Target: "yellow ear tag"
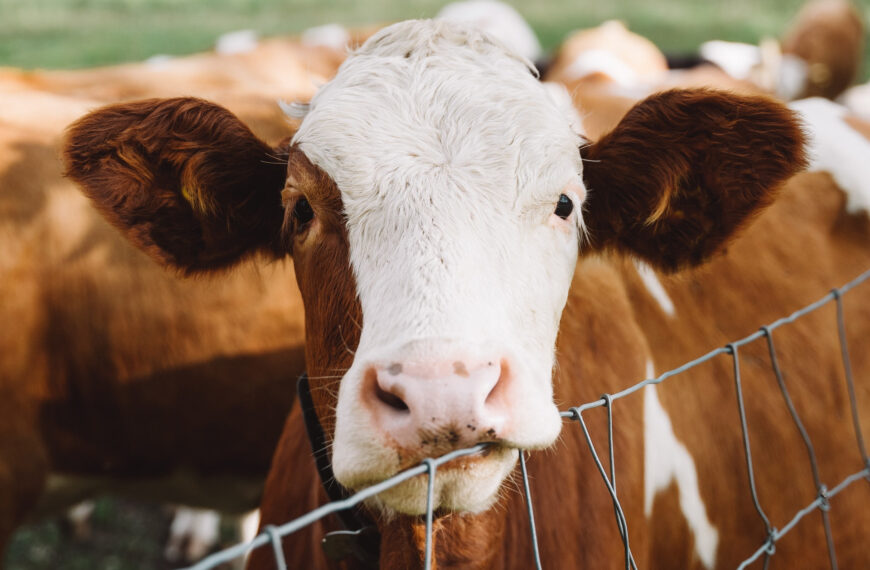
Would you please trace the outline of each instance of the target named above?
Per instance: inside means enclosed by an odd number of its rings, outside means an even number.
[[[194,201],[194,196],[189,187],[185,185],[182,188],[182,196],[187,200],[190,205],[195,206]]]

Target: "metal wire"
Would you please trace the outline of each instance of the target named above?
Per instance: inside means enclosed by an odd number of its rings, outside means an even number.
[[[268,525],[264,527],[263,532],[267,534],[271,542],[276,563],[278,570],[287,570],[286,561],[283,554],[283,550],[281,540],[281,535],[277,532],[277,528],[273,525]]]
[[[529,480],[526,465],[525,452],[520,449],[519,456],[527,510],[529,517],[529,524],[535,562],[535,566],[537,570],[542,570],[542,566],[541,562],[533,510]]]
[[[637,568],[630,550],[627,524],[622,507],[618,499],[614,485],[608,477],[605,471],[602,463],[596,451],[588,429],[582,416],[582,411],[578,408],[573,408],[570,410],[576,412],[573,418],[580,423],[588,446],[598,469],[604,481],[613,502],[616,518],[617,526],[624,545],[625,553],[625,566],[626,570],[630,568],[638,569]],[[610,444],[611,465],[613,465],[613,446],[611,440]],[[608,410],[612,410],[611,406],[608,406]]]
[[[426,518],[426,532],[425,549],[424,570],[430,570],[432,565],[432,541],[434,486],[436,471],[436,466],[433,459],[427,458],[423,460],[422,464],[426,466],[428,471],[427,501]]]
[[[780,368],[774,344],[773,333],[764,325],[761,330],[766,337],[771,364],[773,371],[790,414],[804,442],[808,455],[815,485],[817,496],[823,500],[820,512],[824,528],[831,569],[838,570],[837,559],[830,526],[827,488],[821,481],[815,450],[808,433],[797,412],[785,383],[784,377]]]
[[[850,405],[853,424],[860,453],[865,467],[870,466],[862,432],[860,419],[858,411],[848,347],[846,338],[845,321],[843,310],[841,290],[835,289],[832,292],[836,301],[838,333],[841,347],[841,353],[848,391],[850,399]]]
[[[734,344],[730,344],[725,348],[732,354],[735,384],[743,443],[751,495],[755,508],[763,522],[768,536],[773,536],[775,529],[772,527],[769,519],[761,506],[758,496],[755,481],[751,449],[744,403],[740,372],[738,348]]]
[[[737,568],[741,570],[765,555],[766,563],[775,551],[775,544],[810,513],[818,509],[822,514],[832,569],[837,567],[827,514],[831,499],[856,481],[870,478],[870,467],[862,434],[845,332],[842,297],[848,291],[870,279],[870,269],[817,301],[762,328],[753,334],[717,349],[657,377],[644,380],[621,391],[561,412],[561,417],[579,422],[598,469],[612,498],[617,524],[626,552],[626,568],[638,568],[630,551],[627,523],[616,493],[615,456],[613,447],[612,414],[613,402],[630,395],[649,385],[660,383],[723,354],[732,355],[745,452],[753,502],[769,534],[761,546]],[[820,478],[813,446],[791,400],[776,358],[772,335],[773,331],[818,309],[832,301],[836,301],[838,331],[856,438],[863,462],[863,469],[848,476],[832,489],[828,491]],[[773,369],[789,410],[807,448],[818,494],[812,502],[798,511],[781,530],[772,527],[759,502],[755,488],[739,367],[738,348],[763,337],[767,339]],[[488,444],[480,444],[471,448],[457,450],[440,457],[427,459],[421,464],[342,500],[329,503],[279,527],[268,526],[249,543],[238,545],[214,554],[191,566],[187,570],[211,570],[271,541],[279,568],[286,569],[280,539],[334,512],[351,508],[376,495],[424,473],[428,473],[426,563],[428,569],[432,558],[432,517],[434,481],[437,467],[458,458],[482,453]],[[604,406],[608,409],[609,478],[597,453],[582,415],[584,411]],[[541,567],[525,458],[520,451],[520,460],[537,569]]]

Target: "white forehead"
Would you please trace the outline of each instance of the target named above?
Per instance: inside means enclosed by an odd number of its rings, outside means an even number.
[[[311,160],[329,174],[339,187],[349,216],[359,200],[370,206],[372,198],[383,198],[393,189],[420,189],[436,180],[449,180],[457,187],[470,187],[483,199],[497,198],[515,204],[519,194],[539,194],[552,200],[552,192],[568,183],[577,181],[580,171],[579,140],[563,110],[554,102],[533,74],[531,65],[479,30],[453,21],[408,21],[388,27],[370,39],[342,65],[335,79],[318,91],[294,140]]]

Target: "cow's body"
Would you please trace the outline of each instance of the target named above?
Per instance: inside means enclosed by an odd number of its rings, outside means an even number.
[[[845,195],[825,173],[797,175],[783,190],[780,198],[720,257],[700,269],[673,277],[657,276],[676,312],[670,317],[642,281],[632,260],[618,257],[585,260],[578,267],[560,331],[555,399],[563,408],[596,400],[604,393],[615,393],[650,375],[649,361],[656,376],[811,303],[870,266],[870,234],[866,214],[844,214]],[[698,480],[697,492],[688,486],[683,464],[650,493],[644,487],[644,442],[650,394],[642,392],[614,403],[618,492],[630,529],[632,551],[641,568],[702,568],[715,551],[716,568],[734,568],[764,543],[767,534],[752,505],[745,468],[731,361],[722,355],[713,362],[670,379],[654,389],[673,426],[674,434],[693,460]],[[623,559],[611,502],[577,423],[566,423],[554,451],[530,455],[529,474],[544,567],[620,567]],[[818,452],[822,478],[829,488],[862,467],[852,428],[832,305],[773,333],[787,383]],[[763,338],[739,350],[759,497],[774,526],[781,528],[816,496],[809,460],[776,383]],[[309,512],[326,500],[313,465],[299,410],[294,409],[276,456],[261,509],[264,523],[280,524]],[[487,526],[486,541],[475,538],[467,548],[478,567],[509,568],[528,565],[533,561],[522,493],[513,484],[497,513],[505,518]],[[862,481],[832,500],[831,518],[840,567],[862,567],[867,564],[866,528],[851,521],[863,520],[870,494]],[[775,567],[826,567],[827,553],[820,514],[813,513],[776,546]],[[861,408],[867,418],[866,357],[861,347],[869,320],[865,288],[845,296],[848,331]],[[328,518],[284,539],[289,566],[327,568],[318,539],[339,526]],[[605,412],[601,409],[585,413],[602,460],[607,458]],[[249,568],[270,568],[272,552],[256,550]],[[690,511],[694,491],[705,507],[706,518]],[[406,534],[387,547],[405,553]],[[436,540],[443,540],[448,521],[436,525]],[[694,534],[713,528],[715,539]],[[406,567],[408,559],[384,567]],[[482,552],[492,554],[493,560],[476,557]]]
[[[248,264],[216,278],[179,281],[173,273],[160,269],[118,236],[62,174],[57,150],[64,126],[99,104],[98,100],[35,90],[19,83],[0,82],[0,238],[5,246],[0,261],[0,433],[0,544],[4,544],[13,528],[28,518],[56,512],[96,493],[113,491],[160,501],[172,501],[242,512],[257,506],[274,445],[294,396],[293,381],[304,368],[302,300],[284,293],[282,284],[293,277],[292,263]],[[267,137],[287,129],[285,118],[265,119],[255,108],[250,117]],[[103,78],[107,70],[90,76],[88,71],[62,73],[84,89],[90,79]],[[56,77],[47,72],[28,75],[33,81]],[[109,87],[90,82],[91,90]]]
[[[570,173],[578,154],[566,129],[556,123],[557,106],[526,80],[527,69],[474,32],[417,22],[386,29],[362,49],[363,56],[383,56],[384,70],[361,59],[344,67],[326,95],[316,97],[288,153],[287,170],[254,164],[249,158],[272,153],[223,110],[192,100],[147,102],[106,109],[73,125],[65,154],[70,173],[116,226],[158,261],[188,271],[208,271],[255,251],[292,253],[306,309],[306,352],[314,405],[331,441],[337,481],[358,489],[430,453],[479,441],[492,443],[489,452],[439,471],[436,485],[435,555],[438,567],[505,568],[531,565],[532,553],[522,495],[498,475],[520,446],[554,446],[554,452],[532,453],[529,468],[544,567],[622,565],[622,547],[610,500],[577,426],[565,426],[557,442],[550,440],[551,410],[541,401],[517,397],[537,375],[517,366],[512,351],[501,354],[501,374],[481,407],[466,407],[454,394],[477,398],[476,384],[499,357],[481,365],[453,307],[439,296],[445,293],[472,320],[479,301],[498,326],[504,325],[490,304],[527,326],[521,330],[546,346],[550,303],[566,297],[554,349],[552,399],[561,408],[592,401],[731,341],[823,295],[870,264],[866,213],[846,214],[843,193],[826,174],[801,174],[788,181],[778,200],[723,254],[717,254],[735,230],[772,200],[774,189],[804,164],[801,135],[791,114],[770,100],[693,91],[659,94],[633,109],[613,132],[583,149],[583,184],[574,188]],[[639,567],[732,567],[767,539],[748,494],[730,362],[726,358],[614,404],[617,484]],[[785,375],[819,449],[824,481],[830,486],[864,467],[855,452],[832,326],[819,338],[820,313],[774,333]],[[776,527],[816,497],[811,474],[761,349],[756,344],[740,351],[760,498]],[[485,299],[475,288],[492,277],[465,264],[467,229],[484,227],[466,209],[489,221],[495,234],[508,228],[540,242],[549,282],[532,288],[541,299],[523,296],[533,317],[501,302],[501,289]],[[262,506],[262,524],[280,524],[325,501],[296,406],[276,451]],[[424,553],[424,481],[415,479],[367,505],[380,531],[382,568],[419,567]],[[859,519],[869,497],[861,482],[833,501],[832,519],[842,567],[867,565]],[[778,545],[777,563],[784,567],[821,566],[827,556],[820,522],[804,522]],[[293,567],[327,567],[318,540],[337,523],[328,519],[284,540],[285,554]],[[550,166],[528,192],[540,192],[539,203],[515,223],[501,194],[529,182],[529,155]],[[505,289],[535,282],[492,264],[514,262],[479,231],[486,248],[475,260],[503,280]],[[185,223],[167,236],[161,215],[130,216],[152,197]],[[587,232],[576,269],[563,274],[570,249],[558,232]],[[604,413],[586,413],[602,457],[606,446]],[[666,279],[633,258],[673,271],[711,258],[710,264]],[[856,293],[847,305],[860,329],[868,306]],[[263,548],[251,557],[251,568],[272,568],[272,553]],[[473,114],[481,91],[502,115]],[[506,423],[490,415],[510,400],[520,400]],[[467,344],[458,351],[431,331],[454,333]],[[439,88],[419,94],[413,80],[435,77]],[[416,64],[420,71],[398,91],[395,77]],[[579,203],[587,190],[583,229],[568,202]],[[231,177],[218,177],[202,164],[226,164]],[[403,226],[420,240],[393,241]],[[274,210],[279,190],[285,206],[283,223]],[[156,187],[144,173],[159,172],[167,182]],[[518,248],[525,265],[512,271],[540,269]],[[132,158],[123,152],[131,142],[144,145]],[[551,137],[539,147],[530,142],[549,129]],[[867,409],[866,386],[860,384],[860,409]],[[104,123],[111,134],[105,141],[94,138]],[[463,194],[433,172],[447,172]],[[457,277],[448,271],[456,264],[471,271]],[[479,136],[493,144],[461,147]],[[423,384],[439,385],[422,401]],[[244,191],[236,179],[260,181]],[[438,409],[429,419],[414,416],[421,410]],[[490,334],[479,320],[466,328]],[[466,185],[468,172],[476,174],[474,192]],[[856,379],[866,365],[855,355]],[[511,141],[530,154],[516,157]],[[409,139],[419,124],[419,147]],[[827,406],[811,407],[822,392]],[[461,68],[450,77],[445,61]],[[531,408],[537,421],[522,424]],[[865,335],[852,328],[853,344]],[[447,194],[459,210],[445,208]]]

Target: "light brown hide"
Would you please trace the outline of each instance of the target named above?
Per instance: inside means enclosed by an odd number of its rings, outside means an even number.
[[[98,489],[133,489],[155,500],[197,503],[237,511],[254,508],[282,425],[295,397],[295,380],[304,369],[304,316],[291,261],[252,260],[217,275],[185,279],[154,264],[106,223],[71,181],[62,178],[58,149],[65,126],[102,103],[156,95],[193,94],[218,99],[239,113],[258,135],[277,142],[293,133],[276,100],[307,100],[334,72],[345,54],[279,39],[263,42],[253,52],[237,55],[202,54],[155,64],[129,64],[84,71],[28,71],[0,68],[0,240],[4,245],[0,260],[0,432],[0,549],[15,526],[33,513],[38,502],[40,513],[56,511]],[[209,478],[215,486],[195,492],[159,482],[180,472]],[[60,494],[42,495],[49,472],[89,483]]]

